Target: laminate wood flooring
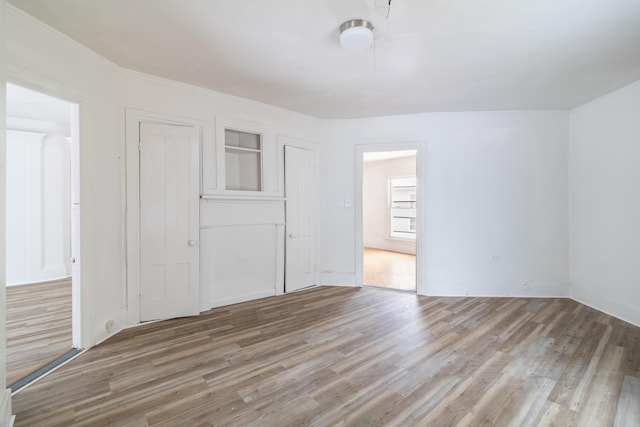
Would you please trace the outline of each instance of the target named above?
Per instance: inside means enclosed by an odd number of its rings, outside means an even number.
[[[365,426],[482,426],[640,426],[638,386],[640,375],[640,329],[568,299],[480,298],[452,298],[426,297],[367,288],[321,287],[293,294],[217,308],[198,317],[159,322],[122,331],[14,396],[13,403],[18,426],[334,426],[358,425]]]
[[[52,282],[10,286],[6,287],[6,327],[7,339],[6,343],[7,359],[7,385],[13,384],[69,351],[72,347],[72,327],[71,312],[72,306],[71,279]]]
[[[373,286],[399,290],[416,291],[416,256],[414,255],[365,247],[363,254],[363,265],[364,271],[363,278],[364,284]]]

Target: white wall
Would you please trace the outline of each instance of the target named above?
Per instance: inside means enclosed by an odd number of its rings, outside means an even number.
[[[559,111],[528,112],[429,113],[413,115],[327,122],[321,165],[323,169],[323,283],[350,285],[354,284],[354,211],[339,202],[354,195],[354,146],[359,144],[421,141],[425,149],[425,186],[420,190],[424,201],[427,236],[421,261],[426,264],[426,282],[422,288],[427,295],[567,295],[568,272],[567,175],[568,113]]]
[[[7,163],[6,176],[7,182],[6,195],[7,233],[6,237],[7,255],[6,277],[7,285],[39,282],[67,277],[71,275],[70,208],[70,142],[61,135],[48,135],[37,132],[7,130]]]
[[[570,126],[571,134],[569,154],[570,210],[570,274],[572,286],[571,293],[572,298],[640,326],[640,80],[632,84],[572,110],[570,114]]]
[[[416,175],[416,155],[406,157],[376,161],[364,162],[363,167],[363,236],[364,246],[379,249],[414,254],[416,250],[416,243],[412,240],[389,239],[389,178]]]

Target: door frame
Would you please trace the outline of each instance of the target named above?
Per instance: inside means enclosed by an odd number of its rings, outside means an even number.
[[[71,217],[72,239],[76,241],[75,250],[72,254],[77,260],[72,265],[72,348],[80,349],[88,347],[90,343],[86,342],[86,337],[91,336],[87,330],[89,323],[87,318],[90,314],[82,308],[87,306],[86,297],[83,291],[81,262],[82,258],[82,218],[81,203],[82,171],[81,158],[83,134],[82,117],[83,105],[85,98],[81,92],[35,72],[19,67],[7,65],[6,70],[6,79],[3,84],[9,83],[53,97],[57,98],[72,104],[71,120],[70,124],[71,138],[71,199],[74,204],[74,195],[79,207],[75,222]],[[2,148],[6,151],[6,145]]]
[[[395,143],[379,143],[359,144],[355,145],[355,198],[354,203],[355,225],[355,286],[363,287],[363,254],[364,250],[363,227],[363,154],[369,152],[382,152],[393,151],[416,150],[416,180],[418,190],[416,194],[417,209],[416,214],[417,231],[416,236],[416,294],[425,295],[426,286],[425,281],[425,270],[424,253],[426,232],[425,199],[425,180],[424,176],[426,168],[425,164],[424,143],[418,142],[399,142]]]
[[[308,150],[313,152],[317,163],[315,171],[312,176],[313,182],[316,189],[316,195],[312,199],[312,216],[314,235],[314,241],[313,245],[315,254],[314,259],[314,286],[320,284],[321,251],[319,235],[321,231],[319,218],[320,206],[320,167],[321,148],[320,144],[314,142],[281,135],[277,136],[278,150],[278,160],[279,186],[284,197],[284,203],[286,203],[285,184],[285,146]],[[285,253],[282,289],[276,289],[276,295],[283,295],[286,291],[286,286],[284,283],[286,276],[286,240],[286,217],[285,219],[285,233],[283,233]]]
[[[141,289],[140,275],[141,271],[140,264],[141,260],[140,253],[140,177],[139,156],[140,123],[149,123],[167,125],[188,126],[196,128],[199,134],[199,170],[200,196],[202,192],[203,133],[205,129],[204,122],[197,120],[158,113],[129,108],[125,108],[125,195],[125,255],[127,294],[126,308],[128,325],[133,325],[141,323],[140,295]],[[200,297],[200,309],[202,302],[202,297]]]

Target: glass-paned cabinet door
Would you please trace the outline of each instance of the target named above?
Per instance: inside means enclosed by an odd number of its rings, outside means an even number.
[[[224,168],[225,170],[225,190],[242,191],[262,191],[262,163],[263,143],[261,134],[231,129],[224,129],[224,136],[225,162]]]

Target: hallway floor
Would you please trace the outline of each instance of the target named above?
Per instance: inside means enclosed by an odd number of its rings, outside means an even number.
[[[70,278],[58,281],[34,284],[7,286],[6,290],[7,312],[6,326],[7,338],[6,344],[7,358],[7,385],[13,384],[71,350],[72,346],[72,324],[71,311],[72,307],[71,282]]]
[[[364,270],[363,279],[365,285],[408,291],[416,291],[416,256],[414,255],[369,248],[365,247],[363,259]]]

